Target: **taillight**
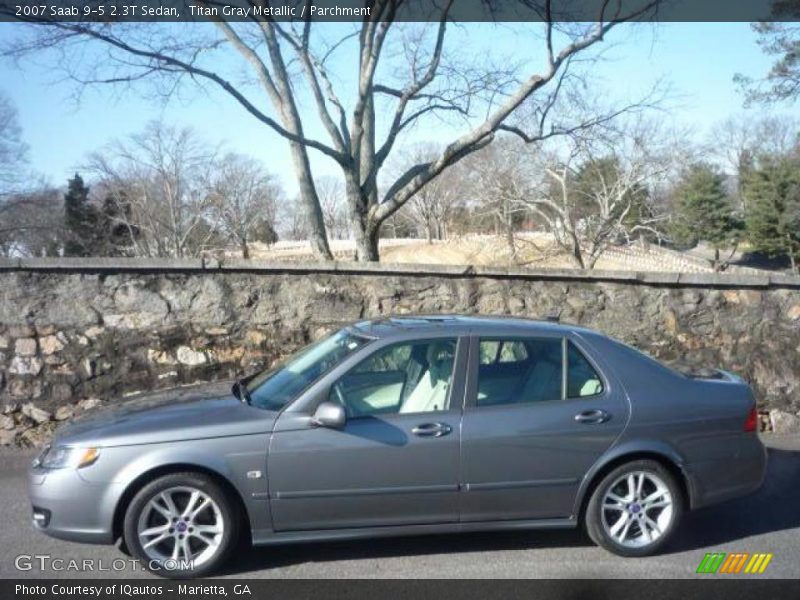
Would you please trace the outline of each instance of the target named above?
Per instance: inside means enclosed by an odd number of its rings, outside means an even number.
[[[757,409],[754,405],[749,412],[744,423],[743,430],[745,432],[756,432],[758,429],[758,414]]]

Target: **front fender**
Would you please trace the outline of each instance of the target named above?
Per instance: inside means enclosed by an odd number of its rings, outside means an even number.
[[[87,483],[100,485],[107,484],[107,488],[117,490],[114,499],[107,499],[117,505],[125,498],[129,499],[153,471],[199,470],[210,472],[223,479],[236,491],[245,506],[253,529],[271,528],[268,503],[268,480],[266,472],[267,434],[250,435],[154,444],[110,447],[101,449],[100,459],[93,465],[78,472]]]

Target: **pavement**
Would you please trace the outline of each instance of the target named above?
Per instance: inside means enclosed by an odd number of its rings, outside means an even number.
[[[800,578],[800,436],[768,436],[764,438],[770,453],[768,475],[762,488],[754,495],[686,514],[674,539],[659,556],[625,560],[592,545],[581,530],[485,533],[302,544],[239,550],[221,576],[233,578],[457,578],[720,578],[751,577]],[[128,558],[117,548],[70,543],[52,539],[35,531],[31,526],[25,474],[31,453],[7,450],[0,453],[0,529],[4,543],[0,544],[0,578],[148,578],[154,575],[130,568],[119,569]],[[775,554],[764,575],[696,575],[695,570],[707,552],[771,553]],[[20,571],[14,567],[19,555],[98,561],[109,571],[53,571],[32,560],[30,570]]]

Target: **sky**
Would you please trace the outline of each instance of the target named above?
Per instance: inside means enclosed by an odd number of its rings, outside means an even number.
[[[86,156],[114,140],[142,130],[147,122],[158,118],[177,126],[192,126],[211,144],[222,143],[227,150],[249,154],[263,161],[269,170],[278,176],[290,194],[296,189],[285,142],[222,93],[187,93],[167,104],[139,94],[102,87],[85,91],[79,104],[73,101],[74,84],[59,80],[44,58],[17,66],[0,61],[0,88],[17,106],[24,139],[30,149],[31,167],[59,186],[86,162]],[[699,139],[714,124],[729,116],[749,112],[762,114],[763,106],[745,111],[742,97],[732,79],[736,73],[758,76],[765,73],[772,62],[756,45],[756,38],[748,23],[672,23],[631,29],[621,25],[609,38],[603,61],[592,69],[593,81],[607,94],[621,99],[633,97],[659,80],[670,85],[670,110],[675,123],[688,128]],[[533,66],[541,59],[540,46],[520,26],[492,27],[485,24],[471,24],[455,29],[452,44],[472,52],[496,56],[521,57]],[[413,132],[408,141],[445,141],[456,134],[455,126],[435,123]],[[311,156],[317,173],[334,174],[336,167],[325,158]],[[339,63],[344,80],[357,68],[354,60],[346,56]],[[312,124],[306,134],[326,140],[324,130]],[[0,24],[0,36],[14,35],[16,25]],[[797,113],[797,107],[788,105],[775,110],[789,114]]]

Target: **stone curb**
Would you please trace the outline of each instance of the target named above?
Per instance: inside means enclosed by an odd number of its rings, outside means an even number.
[[[588,282],[617,282],[657,286],[743,288],[800,288],[800,276],[766,272],[762,275],[727,273],[689,273],[562,269],[527,269],[515,267],[501,267],[379,263],[363,263],[344,261],[318,262],[266,262],[232,259],[221,261],[217,259],[67,258],[0,258],[0,272],[114,273],[223,272],[312,274],[317,273],[384,276],[399,275],[420,277],[433,276],[452,278],[477,277],[496,279],[549,280]]]

